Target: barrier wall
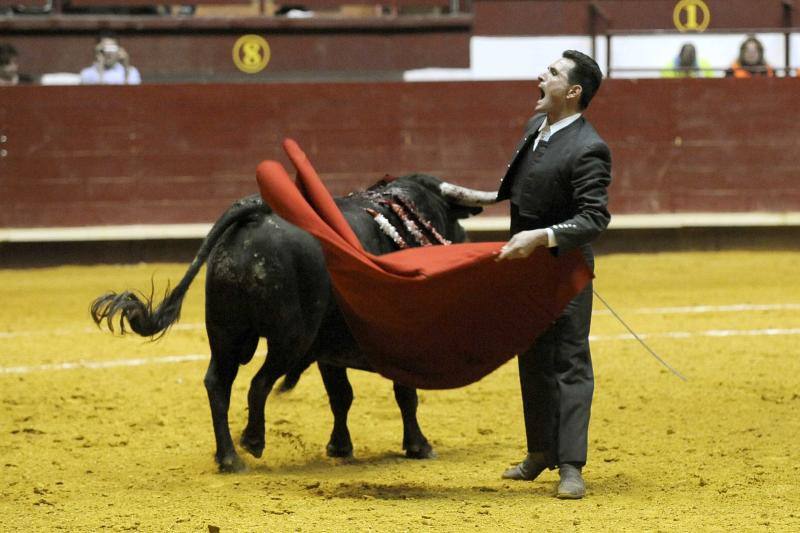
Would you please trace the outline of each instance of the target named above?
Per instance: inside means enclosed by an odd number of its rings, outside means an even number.
[[[33,16],[0,16],[0,31],[4,40],[17,48],[22,73],[35,79],[46,73],[78,72],[92,63],[95,40],[100,30],[114,30],[146,83],[306,81],[313,80],[400,81],[405,70],[432,67],[469,68],[471,36],[581,36],[631,33],[686,30],[685,37],[690,41],[706,32],[796,31],[800,21],[796,0],[705,0],[701,2],[680,2],[673,0],[475,0],[458,2],[459,12],[445,15],[417,14],[354,17],[330,14],[301,19],[263,16],[255,5],[250,6],[248,0],[201,0],[201,4],[215,3],[228,4],[228,8],[194,16],[126,16],[95,14],[73,15],[60,13],[60,2],[55,2],[52,14]],[[253,34],[265,38],[270,53],[263,70],[238,69],[233,57],[244,53],[236,44],[241,37]],[[181,0],[74,0],[72,5],[89,6],[103,3],[151,5],[180,4]],[[398,7],[448,5],[450,0],[370,0],[364,3]],[[313,9],[348,4],[346,0],[314,0],[299,3]],[[246,55],[251,60],[268,57],[265,46]],[[0,5],[16,5],[34,0],[0,0]],[[731,49],[724,66],[734,59],[738,42]],[[231,10],[230,4],[245,2],[245,10]],[[773,65],[797,64],[786,56]],[[767,46],[769,54],[777,47]]]
[[[38,17],[0,17],[0,31],[4,41],[18,49],[21,72],[34,77],[53,72],[78,72],[94,62],[94,48],[99,29],[113,30],[146,83],[216,81],[227,83],[231,81],[264,82],[280,80],[333,79],[401,79],[403,70],[428,67],[469,67],[469,46],[473,19],[472,15],[456,15],[445,17],[408,16],[343,19],[335,18],[289,19],[281,17],[170,17],[149,16],[129,17],[55,15]],[[233,58],[238,40],[249,33],[261,36],[268,42],[269,56],[264,69],[253,73],[246,73],[237,68]]]
[[[274,157],[289,165],[278,146],[285,135],[299,140],[335,195],[368,185],[387,173],[426,172],[473,187],[495,189],[537,94],[534,84],[526,82],[465,82],[457,83],[375,83],[231,85],[146,85],[134,87],[0,87],[0,227],[48,227],[93,225],[210,222],[236,198],[256,192],[254,170],[260,160]],[[614,213],[800,211],[800,124],[797,119],[800,78],[744,80],[607,80],[587,114],[611,147],[615,163],[610,205]],[[491,212],[505,213],[504,205]]]
[[[685,2],[680,9],[678,0],[474,0],[475,35],[559,35],[586,34],[608,30],[619,31],[643,31],[651,34],[654,30],[674,30],[676,16],[681,23],[690,26],[688,36],[692,31],[692,26],[696,23],[713,30],[721,29],[751,31],[755,28],[769,28],[778,29],[798,24],[800,20],[797,10],[797,2],[777,0],[704,0],[700,2]],[[687,20],[689,10],[693,13],[693,23]]]

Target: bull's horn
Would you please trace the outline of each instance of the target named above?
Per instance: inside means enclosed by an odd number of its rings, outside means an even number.
[[[483,206],[493,204],[497,202],[497,192],[481,191],[456,185],[443,181],[440,185],[440,191],[444,197],[456,204],[466,206]]]

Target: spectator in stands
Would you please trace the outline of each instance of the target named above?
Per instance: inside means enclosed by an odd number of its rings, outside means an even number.
[[[283,4],[274,12],[275,16],[283,16],[287,18],[312,18],[315,13],[303,5],[297,4]]]
[[[19,81],[17,58],[18,55],[16,49],[10,44],[4,43],[0,43],[0,86],[10,86],[17,85]]]
[[[116,37],[112,34],[101,34],[95,47],[95,61],[93,65],[82,70],[80,74],[82,84],[131,85],[137,85],[141,83],[140,73],[134,66],[130,65],[130,59],[128,53],[120,46]]]
[[[773,69],[765,62],[763,44],[754,36],[749,36],[740,47],[739,57],[725,73],[726,77],[745,78],[750,78],[756,76],[764,76],[771,77],[775,75]]]
[[[661,73],[662,77],[713,77],[713,72],[709,63],[704,59],[698,59],[695,46],[691,43],[686,43],[682,45],[679,53],[669,65]]]

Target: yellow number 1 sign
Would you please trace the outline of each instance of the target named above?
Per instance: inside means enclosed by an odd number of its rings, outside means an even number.
[[[265,39],[257,35],[248,34],[241,37],[237,40],[233,48],[233,59],[234,63],[238,69],[245,73],[252,74],[259,72],[266,67],[270,59],[270,49],[269,45]]]
[[[702,32],[708,27],[711,18],[709,9],[703,0],[681,0],[674,6],[673,17],[673,21],[676,28],[682,32],[692,31],[697,32]]]

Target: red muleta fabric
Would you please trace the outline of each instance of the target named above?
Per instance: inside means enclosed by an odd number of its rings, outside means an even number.
[[[580,253],[575,251],[556,258],[545,249],[538,249],[527,259],[494,261],[503,243],[471,243],[408,249],[378,256],[366,252],[305,155],[296,142],[286,139],[283,146],[298,172],[296,185],[281,164],[274,161],[263,161],[257,169],[257,181],[263,198],[281,217],[314,235],[322,245],[337,298],[349,326],[374,369],[384,376],[410,387],[436,389],[460,387],[481,379],[519,352],[526,350],[593,277]]]

